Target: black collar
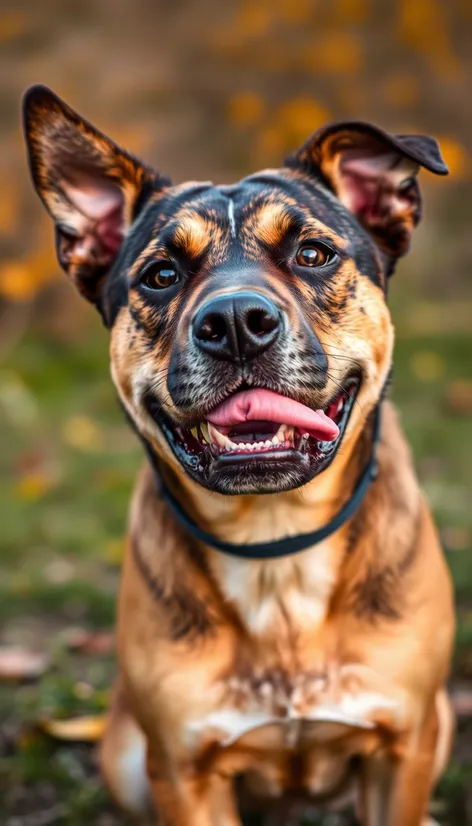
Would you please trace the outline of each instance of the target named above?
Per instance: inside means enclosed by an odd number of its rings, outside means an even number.
[[[334,533],[351,518],[360,506],[372,482],[377,476],[377,453],[380,436],[381,401],[375,411],[372,448],[370,459],[364,469],[350,498],[329,523],[315,531],[269,542],[242,544],[226,542],[203,530],[192,520],[166,486],[159,471],[155,457],[149,445],[145,443],[150,460],[155,472],[155,478],[158,491],[169,506],[175,518],[191,536],[209,546],[230,555],[246,559],[272,559],[294,554],[307,549],[321,542]]]

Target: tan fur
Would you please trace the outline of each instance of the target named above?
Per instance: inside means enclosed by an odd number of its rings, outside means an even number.
[[[175,187],[120,149],[45,88],[37,87],[26,98],[25,122],[33,181],[57,225],[59,261],[83,295],[96,303],[110,329],[111,373],[123,405],[151,452],[168,487],[201,528],[231,543],[266,542],[309,532],[327,524],[350,497],[371,452],[374,410],[381,403],[382,419],[378,475],[353,518],[327,539],[291,557],[251,561],[224,555],[189,538],[159,495],[150,464],[141,471],[134,495],[118,610],[119,676],[101,754],[102,770],[113,795],[129,812],[165,826],[239,826],[235,779],[242,775],[241,798],[271,814],[271,824],[291,823],[306,805],[333,807],[352,799],[362,826],[426,826],[430,794],[448,759],[454,722],[445,691],[455,627],[451,582],[427,505],[422,497],[395,411],[383,396],[392,362],[394,333],[385,298],[385,282],[396,256],[405,252],[421,209],[415,177],[419,164],[441,175],[446,171],[435,141],[421,136],[389,136],[366,123],[323,127],[299,150],[291,167],[259,173],[236,187],[213,188],[209,200],[189,184]],[[166,416],[184,430],[245,383],[282,393],[315,410],[329,410],[334,400],[348,393],[355,373],[359,389],[331,463],[301,480],[259,488],[259,480],[224,496],[196,467],[185,472],[164,433]],[[204,302],[242,290],[250,289],[255,301],[272,298],[281,340],[248,360],[240,348],[210,364],[192,326]],[[147,294],[142,267],[168,259],[182,277],[165,297]],[[331,249],[333,267],[299,272],[296,249],[318,241]],[[352,210],[367,232],[342,207]]]
[[[344,557],[343,530],[322,544],[291,559],[262,562],[234,561],[206,548],[204,554],[212,576],[203,576],[177,526],[156,498],[149,469],[144,469],[134,500],[131,517],[131,536],[153,577],[170,596],[177,586],[199,600],[209,616],[210,630],[199,637],[172,642],[171,607],[157,601],[136,565],[136,557],[130,547],[125,563],[119,610],[119,652],[127,703],[147,736],[151,757],[150,790],[167,823],[208,823],[218,777],[230,777],[250,768],[249,789],[277,798],[289,784],[318,795],[339,793],[350,755],[361,754],[366,758],[366,780],[357,805],[365,808],[368,826],[417,826],[418,804],[445,763],[450,741],[451,722],[442,691],[453,633],[453,614],[450,582],[427,509],[418,490],[405,445],[392,411],[386,406],[380,480],[369,493],[360,516],[366,527],[351,559]],[[339,479],[333,467],[325,476],[321,506],[314,507],[309,489],[303,499],[293,492],[243,503],[210,494],[184,481],[208,527],[235,541],[253,540],[312,530],[329,519]],[[388,568],[400,577],[386,596],[401,616],[372,619],[368,610],[356,610],[356,586]],[[399,760],[398,783],[404,794],[388,792],[385,820],[379,821],[370,781]],[[388,474],[401,493],[406,507],[395,519],[385,506],[383,478]],[[126,711],[115,705],[107,737],[116,738],[116,731],[128,725]],[[235,823],[229,790],[225,805],[219,823]],[[288,743],[300,755],[295,779],[286,750]],[[109,761],[105,760],[107,776],[114,774]],[[404,559],[413,542],[412,559]],[[358,721],[356,725],[344,722],[352,716]]]

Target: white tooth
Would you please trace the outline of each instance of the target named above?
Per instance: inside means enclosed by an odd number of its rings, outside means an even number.
[[[211,422],[207,422],[209,442],[217,445],[227,450],[233,450],[234,444],[228,437],[221,433],[218,429],[213,426]]]
[[[271,440],[267,440],[264,442],[264,446],[266,447],[270,447],[272,446],[272,442]]]
[[[279,440],[277,436],[276,435],[272,438],[271,442],[273,445],[277,445],[279,444]]]
[[[251,450],[253,446],[253,443],[246,443],[243,447],[248,450]]]
[[[283,424],[281,424],[278,430],[273,438],[277,438],[279,443],[284,441],[285,439],[285,430],[286,426]]]

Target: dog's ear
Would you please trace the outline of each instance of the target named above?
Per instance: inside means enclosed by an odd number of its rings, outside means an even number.
[[[83,295],[92,302],[99,303],[102,283],[118,255],[124,237],[151,192],[156,190],[165,183],[158,175],[123,150],[84,119],[46,87],[38,85],[30,88],[25,94],[23,106],[25,134],[32,178],[38,194],[55,222],[57,254],[61,266]]]
[[[391,256],[395,257],[407,252],[413,228],[418,222],[421,212],[421,196],[416,178],[419,168],[423,167],[436,174],[445,175],[448,170],[441,156],[438,144],[434,138],[420,135],[399,135],[393,136],[370,124],[361,122],[333,123],[320,129],[287,161],[289,166],[303,168],[310,174],[321,176],[343,204],[374,237],[378,244]]]

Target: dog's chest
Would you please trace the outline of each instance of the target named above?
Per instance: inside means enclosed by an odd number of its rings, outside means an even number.
[[[265,640],[267,645],[271,636],[280,644],[288,634],[292,640],[295,635],[311,630],[315,635],[328,613],[330,600],[337,580],[336,550],[331,542],[326,542],[300,555],[273,560],[251,561],[222,556],[218,562],[218,574],[224,595],[234,604],[251,634]]]
[[[261,677],[250,674],[245,678],[232,677],[221,689],[220,701],[203,713],[187,719],[185,729],[186,746],[195,754],[212,753],[224,764],[229,760],[235,760],[240,771],[247,772],[256,794],[277,796],[295,785],[300,791],[314,795],[330,795],[348,774],[349,759],[356,755],[368,754],[378,747],[386,729],[393,731],[401,727],[404,714],[402,700],[373,672],[362,665],[332,665],[323,673],[303,673],[291,678],[282,672],[269,672]]]
[[[326,542],[304,558],[279,560],[273,566],[263,562],[260,567],[229,560],[219,574],[224,577],[226,594],[236,605],[256,645],[253,660],[236,651],[234,672],[225,680],[211,687],[212,701],[203,703],[186,721],[184,736],[187,747],[196,754],[216,748],[223,758],[234,753],[252,774],[254,763],[262,786],[285,787],[292,785],[288,767],[303,762],[303,788],[313,794],[327,794],[340,780],[352,756],[378,745],[380,719],[395,728],[403,712],[401,701],[375,672],[361,665],[343,662],[338,655],[343,647],[336,644],[336,632],[330,629],[329,612],[331,599],[338,577],[331,546]]]

